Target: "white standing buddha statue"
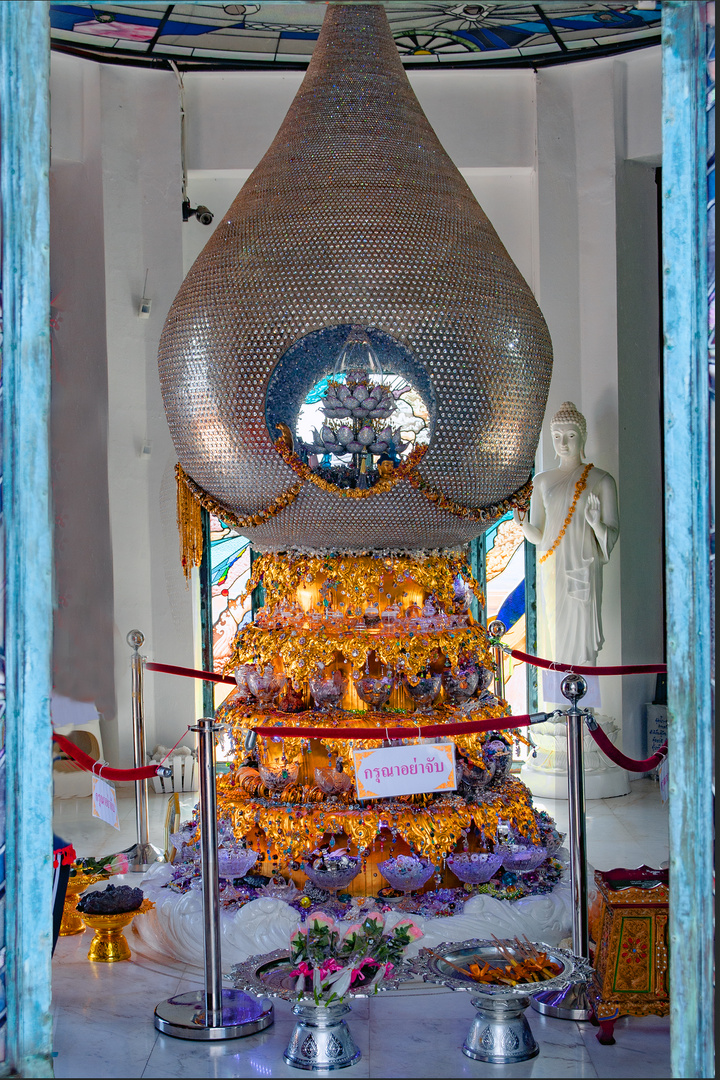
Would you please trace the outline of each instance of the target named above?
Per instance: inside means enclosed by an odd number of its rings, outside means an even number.
[[[585,419],[572,402],[564,402],[551,421],[551,434],[559,465],[534,477],[529,518],[521,522],[517,510],[514,519],[521,524],[526,539],[537,546],[541,600],[537,606],[540,655],[578,665],[594,665],[604,641],[601,618],[603,565],[607,563],[619,533],[619,521],[616,485],[611,474],[583,461],[587,430]]]
[[[551,421],[551,435],[559,465],[534,477],[529,515],[523,519],[516,510],[514,516],[528,541],[537,547],[538,577],[538,655],[569,665],[595,665],[604,641],[602,626],[602,574],[620,532],[616,483],[610,474],[583,460],[587,431],[586,419],[572,402],[564,402]],[[539,755],[524,764],[521,775],[535,796],[567,798],[565,720],[550,721],[532,729]],[[627,773],[608,763],[587,734],[584,742],[587,798],[609,797],[628,793]],[[621,729],[612,717],[595,717],[612,740],[616,742]],[[559,693],[559,678],[555,678],[557,687],[546,704],[566,704]]]

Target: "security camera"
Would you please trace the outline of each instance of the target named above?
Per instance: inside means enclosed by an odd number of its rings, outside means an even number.
[[[211,225],[214,215],[205,205],[199,205],[195,208],[192,207],[188,198],[182,202],[182,213],[184,222],[188,221],[191,216],[195,216],[198,221],[204,225]]]
[[[199,205],[195,211],[195,215],[198,221],[204,225],[210,225],[213,220],[213,214],[205,205]]]

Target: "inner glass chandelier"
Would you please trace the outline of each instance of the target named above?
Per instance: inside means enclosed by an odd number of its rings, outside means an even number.
[[[294,453],[316,474],[339,488],[370,488],[401,463],[417,447],[430,442],[435,410],[434,396],[428,376],[409,351],[400,342],[374,328],[355,324],[324,328],[308,335],[285,352],[271,376],[266,399],[266,419],[270,435],[291,440]]]

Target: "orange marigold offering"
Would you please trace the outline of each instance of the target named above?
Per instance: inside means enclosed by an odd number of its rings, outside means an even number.
[[[490,963],[480,957],[470,958],[466,968],[453,963],[444,956],[443,961],[460,973],[480,983],[512,986],[549,980],[559,975],[562,970],[561,965],[549,960],[547,953],[539,950],[526,939],[523,943],[516,937],[513,942],[498,939],[493,935],[494,940],[502,957],[508,961],[505,965],[493,967]]]

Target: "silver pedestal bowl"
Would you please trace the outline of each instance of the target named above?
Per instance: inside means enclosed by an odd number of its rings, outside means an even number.
[[[474,939],[459,943],[443,943],[432,950],[422,949],[417,957],[404,962],[405,972],[422,977],[424,981],[475,993],[471,1002],[477,1011],[461,1051],[472,1059],[498,1064],[512,1064],[535,1056],[540,1051],[524,1014],[531,1001],[531,996],[541,991],[559,989],[574,982],[590,979],[592,968],[588,961],[575,956],[567,950],[535,942],[536,949],[546,953],[550,961],[560,966],[561,970],[555,978],[515,986],[481,983],[457,971],[457,967],[466,967],[468,963],[486,961],[495,966],[505,966],[505,959],[494,941]]]
[[[362,1054],[354,1042],[344,1017],[352,1010],[347,1002],[374,993],[397,989],[412,976],[406,975],[402,964],[394,973],[371,990],[355,985],[348,993],[343,1001],[329,1005],[316,1005],[311,996],[298,999],[296,987],[297,977],[292,975],[293,965],[287,952],[281,949],[262,956],[254,956],[232,968],[231,977],[235,987],[264,998],[279,998],[293,1003],[293,1012],[297,1020],[283,1055],[285,1062],[292,1067],[308,1071],[332,1071],[354,1065]]]

